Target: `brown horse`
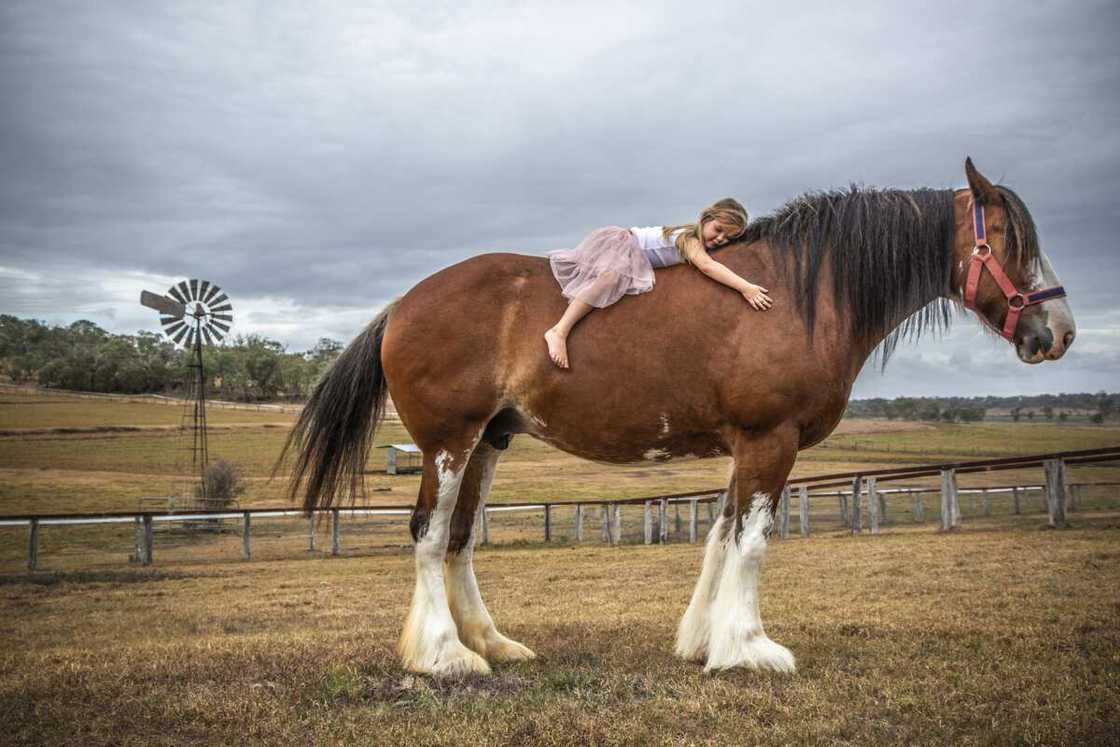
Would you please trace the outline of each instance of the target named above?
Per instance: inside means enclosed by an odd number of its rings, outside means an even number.
[[[490,671],[488,663],[533,658],[533,651],[499,633],[480,595],[472,567],[474,517],[489,492],[498,459],[514,434],[526,433],[582,458],[613,463],[731,454],[734,459],[729,501],[709,534],[700,579],[679,627],[676,652],[711,669],[743,666],[792,672],[793,654],[765,636],[758,612],[757,585],[775,506],[799,451],[824,440],[842,417],[855,377],[876,348],[885,358],[899,337],[946,324],[954,302],[964,301],[997,330],[1012,321],[1010,338],[1025,363],[1059,359],[1072,342],[1075,324],[1059,289],[1027,293],[1057,283],[1024,205],[1010,189],[994,186],[966,161],[967,190],[852,190],[809,194],[754,223],[738,243],[718,251],[720,262],[770,289],[775,305],[768,313],[750,313],[739,294],[682,265],[659,271],[656,289],[596,313],[576,329],[570,341],[572,371],[552,365],[540,336],[565,306],[544,258],[509,254],[480,255],[430,276],[384,310],[348,348],[316,389],[288,440],[298,449],[291,494],[302,491],[306,510],[329,505],[340,490],[357,495],[373,432],[389,392],[404,424],[423,453],[423,476],[410,527],[415,546],[416,586],[398,649],[408,669],[441,674]]]

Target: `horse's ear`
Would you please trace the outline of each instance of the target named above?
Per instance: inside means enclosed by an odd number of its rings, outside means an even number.
[[[976,201],[982,204],[998,204],[1002,199],[1000,193],[987,178],[982,175],[975,167],[970,157],[966,157],[965,169],[970,189]]]

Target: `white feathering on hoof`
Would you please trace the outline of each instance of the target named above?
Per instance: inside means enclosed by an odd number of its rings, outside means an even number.
[[[722,537],[726,521],[721,514],[709,531],[706,543],[703,565],[689,605],[679,624],[675,649],[676,655],[687,660],[703,662],[706,656],[709,642],[711,606],[715,597],[726,551],[727,538]]]
[[[448,543],[450,519],[454,508],[465,467],[455,470],[451,468],[452,458],[448,452],[440,451],[435,458],[438,487],[436,505],[429,516],[426,532],[415,544],[416,582],[412,604],[398,646],[398,651],[406,668],[412,671],[447,676],[477,673],[488,674],[491,668],[482,657],[462,644],[449,608],[444,579],[444,557]]]
[[[482,599],[473,568],[474,529],[472,524],[471,534],[464,546],[459,552],[447,555],[446,575],[449,606],[457,627],[459,637],[463,644],[488,661],[497,663],[533,659],[536,655],[529,648],[499,633]],[[498,456],[495,451],[484,465],[480,486],[480,499],[476,511],[483,511],[492,483]]]
[[[758,580],[765,556],[767,538],[772,520],[769,494],[755,493],[749,513],[742,517],[742,528],[737,541],[732,532],[721,546],[723,558],[714,600],[711,605],[709,641],[705,671],[738,667],[785,672],[795,672],[795,661],[791,652],[768,638],[764,632],[758,609]]]

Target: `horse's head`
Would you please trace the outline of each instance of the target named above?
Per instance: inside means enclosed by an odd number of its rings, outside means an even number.
[[[1014,345],[1021,361],[1032,364],[1060,358],[1071,345],[1076,333],[1074,319],[1058,279],[1039,245],[1031,216],[1019,198],[1009,188],[993,186],[967,158],[965,168],[970,188],[958,192],[955,199],[957,220],[954,250],[952,288],[957,297],[986,323]]]

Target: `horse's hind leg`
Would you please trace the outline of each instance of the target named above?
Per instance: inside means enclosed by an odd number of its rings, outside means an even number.
[[[483,658],[460,642],[446,593],[444,573],[444,557],[448,544],[452,516],[473,443],[461,449],[425,449],[420,492],[410,525],[415,546],[416,582],[412,604],[398,646],[405,667],[413,671],[443,675],[490,672],[489,666]]]
[[[451,613],[457,625],[460,640],[468,647],[491,662],[515,661],[534,658],[534,653],[527,647],[499,633],[482,599],[473,569],[473,555],[475,518],[478,510],[482,510],[489,493],[500,451],[483,441],[476,448],[467,467],[451,523],[451,535],[447,553],[446,580]]]
[[[791,651],[769,639],[764,632],[759,612],[758,583],[777,500],[796,456],[797,433],[777,430],[763,435],[738,434],[734,448],[735,464],[734,494],[729,496],[723,518],[724,536],[711,548],[720,566],[710,609],[706,671],[740,666],[757,669],[792,672],[796,666]]]

